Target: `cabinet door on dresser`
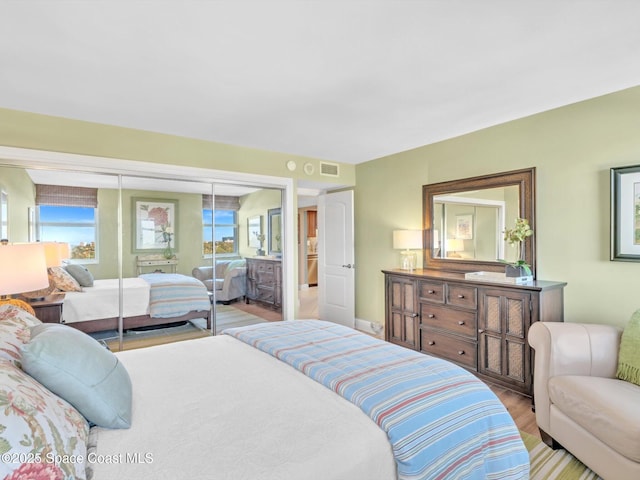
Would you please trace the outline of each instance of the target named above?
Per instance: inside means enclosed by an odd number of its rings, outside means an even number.
[[[282,267],[281,263],[276,263],[274,266],[274,297],[273,301],[275,309],[281,309],[282,305]]]
[[[527,333],[532,321],[532,309],[535,293],[527,291],[495,288],[480,288],[479,293],[480,306],[478,322],[479,342],[480,352],[478,360],[478,371],[483,374],[515,390],[529,394],[531,390],[531,354],[526,338]]]
[[[413,349],[419,350],[417,301],[416,288],[416,281],[405,277],[388,275],[386,276],[387,314],[387,323],[385,333],[387,341]]]

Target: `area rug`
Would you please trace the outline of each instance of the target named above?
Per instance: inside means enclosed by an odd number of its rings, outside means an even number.
[[[553,450],[536,437],[521,431],[520,432],[526,447],[529,452],[531,465],[530,474],[530,480],[602,480],[601,478],[564,449]]]
[[[226,328],[230,328],[251,325],[259,323],[265,323],[267,320],[252,314],[233,307],[232,305],[217,304],[216,307],[216,332],[220,332]]]
[[[145,330],[129,330],[124,332],[123,339],[123,349],[127,350],[180,341],[210,336],[211,332],[206,329],[206,321],[202,319],[196,319],[181,325]],[[216,305],[216,334],[225,329],[267,322],[262,318],[226,305]],[[119,351],[118,331],[114,330],[101,332],[90,334],[98,340],[105,343],[112,351]]]

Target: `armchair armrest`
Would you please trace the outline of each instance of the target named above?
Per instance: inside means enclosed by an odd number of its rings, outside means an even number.
[[[246,275],[246,267],[235,267],[228,269],[225,273],[225,283],[228,279],[232,278]]]
[[[549,432],[549,419],[550,401],[548,391],[548,382],[551,377],[562,375],[571,375],[594,376],[613,378],[616,373],[620,340],[622,330],[616,327],[607,325],[551,322],[535,322],[529,329],[528,342],[535,351],[534,374],[534,394],[537,423],[542,430]]]

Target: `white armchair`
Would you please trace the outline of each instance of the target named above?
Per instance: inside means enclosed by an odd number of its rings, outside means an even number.
[[[227,302],[246,296],[246,263],[243,258],[242,260],[225,260],[216,262],[215,268],[210,266],[195,267],[192,271],[192,275],[204,283],[208,291],[213,292],[215,289],[215,295],[216,301]]]
[[[621,329],[606,325],[548,322],[536,322],[530,327],[528,340],[535,352],[534,377],[534,394],[536,421],[545,440],[554,439],[554,446],[561,445],[603,478],[614,480],[640,480],[640,386],[616,378]]]

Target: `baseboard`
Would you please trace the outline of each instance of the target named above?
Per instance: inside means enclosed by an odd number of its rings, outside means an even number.
[[[355,318],[355,328],[360,331],[377,337],[383,339],[384,337],[384,326],[371,321]]]

